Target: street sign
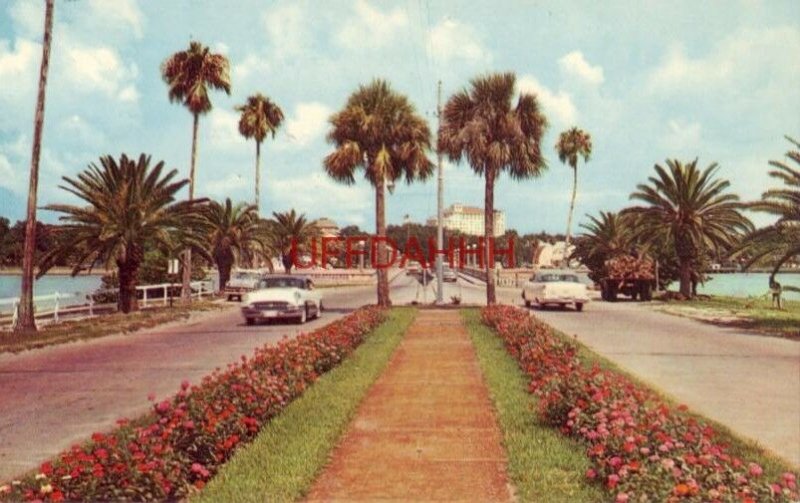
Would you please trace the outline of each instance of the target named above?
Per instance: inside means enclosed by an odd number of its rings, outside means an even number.
[[[171,259],[169,260],[168,261],[168,274],[172,275],[173,274],[178,274],[179,270],[179,260],[177,259]]]

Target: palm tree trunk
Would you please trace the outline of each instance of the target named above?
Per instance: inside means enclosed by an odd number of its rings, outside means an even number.
[[[260,177],[260,142],[256,140],[256,155],[255,178],[255,199],[256,213],[257,217],[260,217]]]
[[[495,180],[495,169],[486,169],[485,194],[485,250],[484,254],[485,260],[485,264],[484,268],[486,275],[486,279],[487,305],[492,305],[496,303],[494,264],[490,262],[490,256],[493,261],[491,246],[494,236],[494,199],[493,195]]]
[[[40,71],[37,101],[35,115],[27,208],[21,284],[20,302],[17,322],[14,328],[14,332],[21,332],[36,331],[34,316],[33,295],[36,225],[36,209],[39,165],[45,106],[45,95],[51,44],[54,4],[54,0],[47,0],[46,4],[43,49]]]
[[[197,146],[197,139],[199,119],[199,114],[195,113],[193,119],[192,147],[189,186],[189,201],[193,201],[194,191]],[[191,249],[187,248],[184,252],[184,263],[182,281],[182,299],[187,302],[191,302],[191,286],[192,266]]]
[[[692,268],[691,259],[684,257],[679,259],[680,294],[687,298],[692,298]]]
[[[378,237],[377,249],[378,255],[375,261],[378,264],[386,264],[387,259],[385,242],[381,238],[386,237],[384,177],[382,176],[377,182],[375,187],[376,195],[376,233]],[[392,304],[389,297],[388,274],[387,269],[383,267],[377,267],[377,304],[382,307],[387,307]]]
[[[576,198],[577,178],[577,167],[572,165],[573,171],[573,182],[572,193],[568,217],[566,233],[564,253],[564,263],[566,267],[569,267],[569,249],[571,238],[571,225],[573,216],[574,206]]]
[[[138,310],[138,301],[136,293],[136,289],[138,265],[129,261],[118,262],[119,290],[118,310],[123,313],[128,313]]]
[[[216,257],[216,263],[219,273],[219,288],[222,292],[230,279],[230,275],[232,267],[234,261],[231,253],[222,253]]]

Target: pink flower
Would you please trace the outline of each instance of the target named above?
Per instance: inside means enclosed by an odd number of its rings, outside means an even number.
[[[758,464],[754,463],[750,462],[752,463],[749,463],[749,469],[748,471],[751,476],[756,477],[761,476],[763,472],[763,469]]]
[[[626,503],[629,501],[629,497],[626,493],[622,492],[624,493],[618,493],[616,497],[616,502],[619,503]]]
[[[596,478],[597,474],[595,470],[590,468],[590,469],[587,470],[585,474],[588,479],[592,479]]]

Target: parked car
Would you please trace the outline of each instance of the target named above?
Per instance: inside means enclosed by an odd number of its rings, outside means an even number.
[[[253,271],[238,271],[233,274],[226,285],[223,293],[227,296],[227,300],[231,301],[235,299],[241,301],[244,294],[253,290],[258,282],[261,278],[263,274]]]
[[[522,296],[528,308],[534,303],[541,306],[548,305],[558,305],[563,308],[572,303],[577,311],[582,311],[585,303],[589,302],[587,286],[576,273],[569,271],[556,271],[542,271],[538,272],[522,285]]]
[[[458,278],[456,271],[449,267],[445,265],[443,268],[442,280],[445,282],[456,282]]]
[[[407,262],[405,267],[406,271],[406,275],[420,274],[422,270],[420,263],[412,260]]]
[[[323,306],[321,293],[314,289],[312,280],[305,276],[279,275],[268,275],[259,280],[254,290],[244,296],[241,310],[247,324],[252,325],[259,321],[266,321],[274,319],[290,319],[302,324],[308,320],[321,316]]]

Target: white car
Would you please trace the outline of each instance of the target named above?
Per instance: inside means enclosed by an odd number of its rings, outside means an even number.
[[[253,290],[262,276],[260,272],[241,270],[233,274],[226,285],[223,293],[227,296],[228,301],[231,301],[235,299],[241,301],[244,294]]]
[[[589,302],[587,286],[574,271],[539,271],[532,278],[524,283],[522,290],[522,297],[529,308],[533,302],[541,306],[550,304],[558,305],[563,308],[572,303],[577,311],[582,311],[585,303]]]
[[[265,321],[277,319],[290,319],[302,324],[308,320],[319,317],[323,309],[322,297],[320,292],[314,289],[312,280],[305,276],[279,275],[268,275],[258,281],[254,290],[243,297],[243,305],[241,310],[247,324],[252,325],[259,321]]]

